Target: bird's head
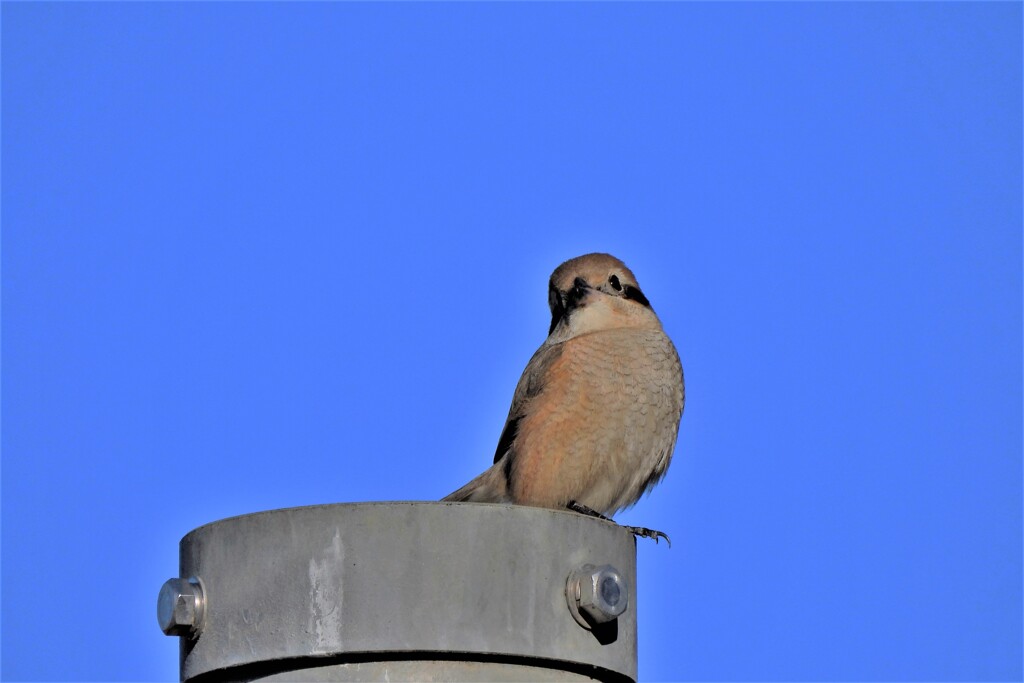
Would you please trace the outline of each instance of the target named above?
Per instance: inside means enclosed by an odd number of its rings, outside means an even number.
[[[549,340],[561,341],[590,332],[623,327],[660,328],[660,323],[648,300],[641,290],[632,272],[622,261],[608,254],[594,253],[574,258],[560,265],[552,274],[549,285],[549,304],[552,316]]]

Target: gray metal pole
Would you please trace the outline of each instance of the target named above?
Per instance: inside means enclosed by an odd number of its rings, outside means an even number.
[[[636,681],[635,540],[630,532],[614,524],[575,513],[507,505],[403,502],[329,505],[270,511],[221,520],[195,529],[181,540],[180,577],[166,582],[158,598],[158,618],[164,633],[180,636],[182,681],[512,681]]]

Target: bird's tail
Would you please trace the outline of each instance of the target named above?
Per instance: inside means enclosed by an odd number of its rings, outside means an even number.
[[[493,503],[510,502],[507,490],[507,482],[503,468],[500,463],[493,466],[456,491],[443,498],[441,502],[470,502]]]

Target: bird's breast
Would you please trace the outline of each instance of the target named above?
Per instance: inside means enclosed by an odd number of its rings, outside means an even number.
[[[650,482],[660,477],[666,467],[676,435],[683,404],[683,380],[678,356],[669,338],[659,330],[641,330],[624,328],[586,334],[563,342],[561,353],[539,379],[543,389],[529,401],[519,426],[510,484],[515,502],[561,508],[571,499],[608,514],[635,502]]]

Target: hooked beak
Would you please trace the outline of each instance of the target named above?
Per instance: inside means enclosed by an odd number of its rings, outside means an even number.
[[[578,278],[572,281],[572,288],[565,295],[565,306],[566,310],[570,310],[581,307],[583,299],[587,298],[587,293],[592,289],[583,278]]]
[[[581,276],[574,279],[573,287],[567,292],[566,301],[566,308],[570,310],[580,306],[582,300],[586,297],[587,293],[591,288],[587,282]]]
[[[579,277],[574,279],[573,287],[566,292],[564,300],[556,288],[552,284],[549,299],[552,315],[552,319],[549,331],[549,336],[562,319],[567,317],[572,311],[583,306],[583,301],[591,288],[583,278]]]

